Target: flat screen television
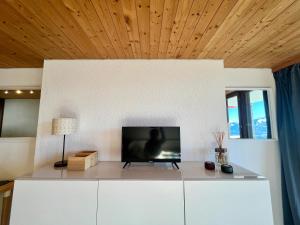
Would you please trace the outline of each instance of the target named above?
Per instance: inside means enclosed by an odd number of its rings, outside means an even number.
[[[177,167],[176,163],[181,161],[180,131],[180,127],[122,127],[122,162],[130,163],[133,162],[170,162],[175,163],[176,167]]]

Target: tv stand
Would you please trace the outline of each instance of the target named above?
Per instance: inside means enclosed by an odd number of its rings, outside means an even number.
[[[177,163],[176,162],[172,162],[172,167],[174,167],[175,166],[179,171],[179,167]]]
[[[123,165],[123,170],[126,166],[131,164],[131,162],[125,162],[124,167]]]

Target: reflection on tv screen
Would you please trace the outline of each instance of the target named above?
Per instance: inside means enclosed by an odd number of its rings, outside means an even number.
[[[147,162],[151,161],[174,162],[180,162],[181,151],[180,146],[180,127],[123,127],[122,132],[122,162]]]

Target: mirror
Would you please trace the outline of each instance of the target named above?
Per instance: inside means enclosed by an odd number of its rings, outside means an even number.
[[[226,100],[228,131],[230,139],[271,139],[272,137],[270,115],[269,105],[268,90],[258,89],[254,89],[252,90],[226,90]]]

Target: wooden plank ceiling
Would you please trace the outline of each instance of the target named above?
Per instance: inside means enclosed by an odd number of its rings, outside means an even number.
[[[300,59],[300,0],[294,0],[0,0],[0,67],[4,68],[15,67],[43,67],[43,59],[208,59],[224,59],[225,67],[261,67],[274,68],[283,63],[291,62]]]

